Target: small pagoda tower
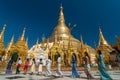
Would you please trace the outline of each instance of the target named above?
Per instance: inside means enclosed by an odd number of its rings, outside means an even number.
[[[14,44],[14,35],[13,35],[10,42],[8,44],[6,50],[6,59],[9,60],[12,52],[13,50],[11,48]]]
[[[113,49],[112,48],[107,42],[104,37],[100,28],[99,29],[99,41],[98,46],[96,50],[101,50],[103,54],[105,63],[107,63],[108,65],[110,58],[110,51],[111,53]]]
[[[5,55],[3,54],[4,48],[4,34],[6,26],[6,24],[4,24],[3,28],[0,34],[0,56],[1,56]]]
[[[24,28],[22,35],[16,43],[16,46],[18,49],[19,54],[18,52],[19,57],[21,57],[23,61],[25,60],[28,54],[28,46],[27,41],[28,43],[27,39],[26,42],[24,38],[25,32],[26,29]]]

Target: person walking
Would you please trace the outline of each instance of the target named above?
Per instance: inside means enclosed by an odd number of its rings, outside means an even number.
[[[21,73],[20,72],[20,70],[19,70],[21,66],[22,62],[21,58],[19,58],[17,62],[16,73],[17,74]]]
[[[35,65],[36,61],[35,63],[35,58],[32,59],[31,67],[30,72],[31,70],[31,76],[35,71]]]
[[[112,78],[106,69],[105,64],[103,58],[102,52],[99,50],[98,51],[98,56],[99,54],[98,59],[98,69],[100,73],[100,80],[114,80]]]
[[[41,75],[42,74],[42,70],[43,62],[41,58],[40,60],[38,70],[38,76],[40,72]]]
[[[48,60],[46,62],[46,76],[50,76],[52,74],[51,71],[51,66],[52,60],[51,62],[51,57],[49,56]]]
[[[90,80],[90,79],[94,79],[94,78],[90,72],[91,71],[90,66],[90,58],[87,52],[85,52],[84,55],[83,63],[84,69],[85,74],[87,75],[87,79]]]
[[[29,64],[29,59],[27,57],[27,59],[24,66],[24,74],[26,74],[28,70]]]
[[[72,55],[72,78],[76,78],[80,77],[80,76],[77,70],[76,65],[76,56],[74,52]]]
[[[56,76],[64,77],[63,76],[63,74],[61,70],[61,61],[60,54],[58,54],[57,65]]]

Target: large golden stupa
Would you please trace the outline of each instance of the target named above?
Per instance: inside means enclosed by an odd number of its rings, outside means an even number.
[[[73,29],[69,29],[65,23],[64,15],[63,12],[63,8],[61,4],[60,8],[60,12],[57,25],[54,29],[51,36],[50,36],[46,41],[44,37],[42,38],[42,42],[39,44],[34,45],[28,52],[30,52],[28,53],[35,56],[39,54],[38,53],[40,54],[40,50],[43,49],[45,53],[46,54],[52,58],[52,65],[54,66],[56,63],[56,57],[59,53],[61,56],[63,66],[64,65],[69,65],[67,64],[71,65],[72,55],[73,51],[76,55],[77,59],[77,65],[81,65],[82,63],[82,58],[84,54],[84,53],[86,50],[89,54],[91,58],[92,63],[94,63],[95,58],[94,54],[95,56],[95,50],[89,46],[82,43],[77,39],[75,38],[71,35],[71,30]]]
[[[70,30],[65,23],[64,15],[63,12],[63,8],[61,4],[60,8],[60,12],[57,25],[54,29],[51,36],[47,39],[46,40],[44,35],[42,38],[42,41],[39,45],[39,41],[37,40],[36,44],[28,50],[28,39],[25,40],[24,38],[25,32],[25,27],[22,34],[22,35],[14,45],[14,36],[12,37],[10,42],[6,48],[4,46],[4,34],[6,26],[6,23],[3,27],[2,31],[0,33],[0,57],[1,57],[5,55],[8,61],[10,59],[10,55],[17,50],[19,57],[21,57],[23,62],[29,57],[34,58],[32,57],[39,58],[44,57],[44,59],[47,59],[49,55],[50,56],[52,60],[52,65],[55,66],[57,61],[56,59],[59,53],[61,56],[61,61],[62,65],[66,65],[71,66],[72,57],[72,53],[74,53],[76,54],[77,66],[81,65],[82,63],[82,57],[84,56],[84,52],[88,52],[88,53],[90,57],[91,63],[95,64],[96,55],[95,57],[96,53],[97,50],[101,50],[104,56],[104,59],[106,63],[109,63],[110,57],[110,52],[114,51],[113,50],[113,48],[108,44],[103,35],[101,29],[99,29],[100,34],[99,39],[99,43],[97,48],[96,49],[96,50],[91,47],[83,42],[82,36],[81,35],[81,40],[74,38],[71,34],[72,27]],[[117,39],[117,45],[114,47],[117,47],[118,50],[120,50],[120,38],[116,37]]]
[[[81,45],[77,45],[80,44],[80,41],[76,39],[72,36],[70,32],[72,31],[67,27],[67,24],[66,26],[65,21],[63,11],[63,7],[61,6],[60,8],[60,12],[57,26],[55,27],[51,37],[50,38],[50,42],[54,42],[55,39],[55,35],[57,35],[57,40],[59,41],[63,41],[64,43],[65,48],[66,48],[67,50],[69,41],[71,41],[71,43],[74,49],[76,49]]]

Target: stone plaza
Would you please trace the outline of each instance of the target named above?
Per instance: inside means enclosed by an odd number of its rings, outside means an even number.
[[[0,80],[87,80],[87,78],[84,72],[85,71],[79,71],[80,75],[80,78],[72,78],[71,76],[72,72],[70,71],[63,71],[63,75],[65,75],[63,77],[59,77],[54,74],[57,72],[53,71],[52,73],[53,73],[51,76],[47,77],[45,75],[45,70],[42,75],[37,75],[37,73],[35,73],[32,75],[28,74],[30,73],[28,72],[29,73],[24,75],[22,71],[20,74],[15,74],[15,72],[14,72],[10,75],[6,75],[5,72],[0,72]],[[110,71],[109,69],[109,72],[111,75],[113,79],[114,80],[120,80],[120,75],[119,77],[120,73],[120,70],[112,70]],[[91,72],[95,79],[91,79],[94,80],[100,80],[100,76],[99,71],[95,70],[97,71],[93,70],[95,71],[91,71]]]

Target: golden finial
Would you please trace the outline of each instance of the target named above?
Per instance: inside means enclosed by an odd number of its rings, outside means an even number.
[[[80,39],[80,40],[83,45],[83,41],[82,36],[81,34]]]
[[[60,11],[58,23],[61,24],[65,24],[65,22],[64,17],[62,4],[61,3],[60,10]]]
[[[24,40],[24,37],[26,28],[24,28],[21,38],[21,40]]]
[[[116,34],[115,38],[116,36],[117,43],[120,43],[120,39]]]
[[[6,26],[6,24],[4,24],[2,31],[0,34],[0,39],[3,38],[4,33]]]
[[[44,45],[45,39],[45,35],[43,33],[42,38],[42,42]]]
[[[49,43],[49,37],[47,40],[47,46]]]
[[[14,35],[13,35],[9,44],[7,48],[7,53],[9,51],[12,46],[12,45],[14,42]]]
[[[11,41],[12,44],[14,41],[14,36],[13,34]]]
[[[60,11],[63,10],[62,4],[61,3],[60,10]]]
[[[108,45],[107,41],[105,40],[100,27],[99,28],[99,37],[100,37],[99,41],[99,45],[103,45],[102,44]]]
[[[43,33],[42,38],[41,48],[45,48],[45,44],[44,46],[45,42],[45,35]]]
[[[37,37],[36,46],[38,48],[39,37],[38,39]]]
[[[47,45],[46,45],[49,50],[49,37],[47,40]]]
[[[28,46],[28,39],[27,37],[25,44],[25,46]]]
[[[84,46],[82,35],[80,35],[81,47],[82,50]]]

